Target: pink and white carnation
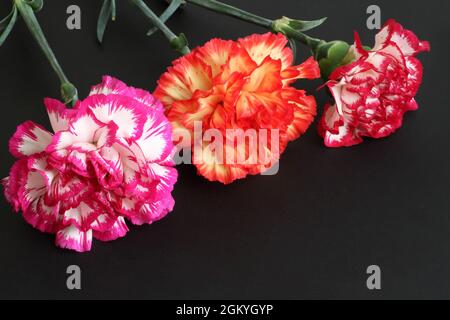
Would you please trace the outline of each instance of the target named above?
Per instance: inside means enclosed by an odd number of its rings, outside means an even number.
[[[10,151],[17,159],[8,177],[3,180],[6,198],[17,212],[21,210],[25,220],[34,227],[43,232],[56,234],[56,246],[81,252],[90,251],[93,238],[103,241],[111,241],[125,236],[128,230],[126,220],[136,225],[149,224],[162,218],[174,208],[174,200],[171,194],[178,175],[173,162],[172,124],[166,119],[161,103],[146,91],[129,87],[119,80],[106,76],[101,84],[92,88],[90,95],[85,100],[77,102],[73,109],[69,109],[62,103],[53,99],[44,99],[54,134],[29,120],[19,126],[10,141]]]

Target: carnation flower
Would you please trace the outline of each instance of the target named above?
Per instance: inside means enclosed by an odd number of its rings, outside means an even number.
[[[288,142],[298,138],[304,133],[313,120],[316,113],[316,103],[314,97],[306,95],[305,91],[296,89],[291,85],[299,78],[313,79],[321,76],[317,63],[312,57],[300,65],[293,65],[293,54],[291,49],[286,46],[288,41],[284,35],[268,33],[263,35],[254,35],[235,41],[229,41],[214,39],[189,54],[173,62],[173,66],[161,77],[154,95],[162,101],[166,109],[166,114],[174,128],[174,140],[182,147],[194,147],[193,161],[197,168],[199,174],[211,181],[218,181],[226,184],[247,176],[262,173],[278,161]],[[217,153],[217,141],[215,147],[211,147],[210,139],[204,138],[210,132],[223,148]],[[251,152],[252,144],[249,140],[249,132],[258,137],[256,152]],[[200,122],[202,138],[195,134],[195,130]],[[241,138],[231,141],[228,134],[232,130],[235,137]],[[262,138],[263,129],[267,135]]]
[[[422,80],[422,66],[420,62],[415,56],[419,53],[430,49],[429,42],[419,41],[414,33],[405,29],[394,20],[390,20],[377,35],[375,45],[372,50],[364,49],[357,33],[355,36],[355,43],[347,56],[355,56],[352,63],[337,68],[331,75],[328,85],[336,101],[335,105],[326,105],[324,112],[319,125],[319,133],[324,139],[326,145],[330,147],[350,146],[361,143],[364,137],[381,138],[388,136],[401,126],[405,112],[415,110],[419,107],[414,98],[418,91]]]
[[[110,241],[125,236],[128,230],[126,220],[138,225],[151,223],[162,218],[173,209],[174,200],[170,194],[178,176],[172,159],[174,148],[171,138],[171,126],[165,117],[162,104],[146,91],[129,87],[118,80],[105,76],[101,84],[93,88],[88,98],[76,104],[73,109],[67,109],[63,103],[52,99],[44,99],[54,134],[30,121],[20,125],[10,141],[10,151],[18,160],[13,166],[9,176],[3,180],[6,197],[16,211],[22,211],[25,220],[39,231],[56,234],[56,246],[82,252],[91,250],[92,237],[102,241]]]

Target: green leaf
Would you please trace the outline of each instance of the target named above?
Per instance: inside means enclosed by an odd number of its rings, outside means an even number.
[[[183,0],[172,0],[167,8],[160,17],[160,19],[164,24],[180,7],[186,2]],[[153,27],[148,31],[147,36],[151,36],[152,35],[159,30],[158,29],[157,27]]]
[[[115,4],[114,0],[104,0],[100,13],[98,20],[97,27],[97,38],[100,43],[102,43],[105,31],[109,20],[113,13],[113,6],[115,10]]]
[[[28,0],[24,2],[32,7],[33,11],[37,12],[41,10],[42,9],[44,4],[43,1],[44,0]]]
[[[2,46],[5,41],[10,33],[14,25],[17,20],[17,8],[14,6],[11,13],[5,18],[4,19],[0,21],[0,46]]]
[[[111,4],[111,17],[112,21],[115,21],[116,19],[116,4],[115,0],[110,0],[112,1]]]
[[[8,15],[8,16],[1,20],[0,23],[0,32],[1,32],[6,28],[10,21],[12,16],[13,16],[15,8],[14,6],[12,10]]]
[[[289,36],[293,34],[310,30],[319,26],[326,21],[327,18],[324,18],[312,21],[307,21],[297,20],[291,19],[287,17],[283,17],[280,19],[278,19],[272,22],[272,30],[275,32],[279,32]]]
[[[297,54],[297,46],[295,40],[291,38],[289,38],[289,44],[291,48],[293,53],[294,61],[295,61]]]
[[[325,16],[324,18],[316,20],[311,21],[307,21],[297,20],[290,19],[289,23],[288,23],[290,27],[296,30],[296,31],[303,32],[314,29],[324,23],[327,19]]]

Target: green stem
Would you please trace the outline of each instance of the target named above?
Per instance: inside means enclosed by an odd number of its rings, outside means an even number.
[[[61,94],[65,103],[68,104],[74,104],[78,100],[76,88],[69,81],[54,54],[48,43],[31,6],[22,0],[14,0],[16,5],[30,32],[36,41],[48,60],[59,79],[61,84]]]
[[[289,38],[295,39],[296,40],[302,43],[310,48],[314,55],[316,55],[318,47],[326,43],[326,41],[315,38],[313,38],[301,32],[294,30],[284,30],[284,34]]]
[[[170,42],[175,49],[184,55],[189,53],[190,50],[186,43],[185,39],[183,35],[178,36],[173,33],[160,19],[146,4],[143,0],[131,0],[131,2],[137,6],[142,12],[154,25],[156,27],[161,30],[161,31]]]
[[[284,19],[273,20],[258,16],[238,8],[223,3],[215,0],[185,0],[186,2],[194,4],[212,11],[234,17],[244,21],[258,25],[268,29],[274,32],[278,32],[282,33],[291,39],[294,39],[306,45],[315,53],[318,47],[326,42],[322,40],[310,37],[302,32],[298,31],[293,28],[287,27],[284,25],[280,25],[280,21]]]
[[[269,19],[264,18],[229,5],[213,0],[186,0],[186,2],[194,4],[210,10],[216,12],[217,12],[243,20],[266,28],[271,28],[273,21]]]

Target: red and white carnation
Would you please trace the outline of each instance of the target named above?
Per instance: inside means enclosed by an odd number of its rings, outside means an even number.
[[[420,62],[415,56],[422,51],[430,51],[429,42],[420,41],[414,33],[405,29],[394,20],[390,20],[376,36],[375,45],[372,50],[364,50],[359,37],[355,32],[355,43],[350,50],[355,57],[354,62],[336,69],[332,74],[327,84],[335,99],[335,105],[326,105],[319,126],[319,133],[324,139],[325,145],[329,147],[351,146],[361,143],[364,137],[381,138],[388,136],[402,125],[404,113],[418,108],[415,98],[422,80],[422,66]]]

